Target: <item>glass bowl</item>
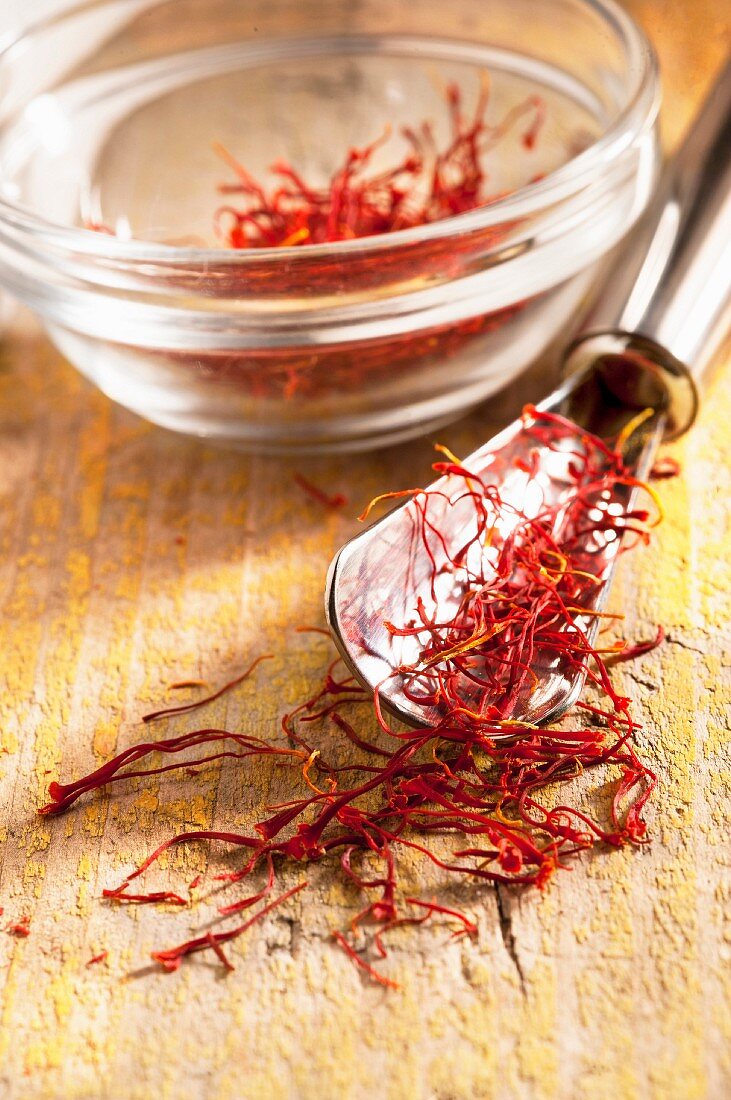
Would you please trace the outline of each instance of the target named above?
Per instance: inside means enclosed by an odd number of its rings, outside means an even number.
[[[0,44],[0,284],[36,311],[53,340],[70,361],[114,400],[165,427],[246,448],[273,451],[360,449],[421,434],[481,401],[520,373],[570,321],[602,258],[636,220],[648,201],[658,166],[658,79],[654,53],[639,29],[611,0],[428,0],[246,0],[92,0]],[[491,81],[487,120],[494,127],[528,95],[540,95],[547,116],[535,143],[513,124],[484,156],[491,199],[486,205],[433,223],[359,239],[307,246],[230,249],[215,237],[214,212],[223,200],[216,189],[232,175],[211,145],[220,142],[254,175],[266,180],[270,162],[286,156],[307,178],[323,183],[341,163],[349,147],[370,143],[390,124],[393,134],[375,155],[373,167],[387,168],[404,155],[403,128],[431,118],[437,141],[449,140],[444,87],[458,84],[468,114],[487,78]]]

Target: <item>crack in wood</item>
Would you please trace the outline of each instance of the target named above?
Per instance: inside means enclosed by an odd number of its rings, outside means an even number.
[[[287,922],[289,926],[290,935],[289,952],[293,959],[299,957],[303,934],[302,926],[299,919],[292,918],[288,918]]]
[[[652,692],[655,692],[659,690],[659,685],[651,680],[645,678],[634,670],[626,669],[625,674],[635,683],[643,687]]]
[[[527,997],[525,977],[517,951],[517,942],[513,928],[512,917],[500,884],[496,882],[495,890],[501,935],[507,953],[514,965],[518,975],[520,987],[523,998]]]
[[[706,652],[671,633],[667,632],[665,635],[664,641],[672,645],[676,645],[690,652],[692,652],[703,657],[707,656]]]
[[[266,941],[267,954],[271,955],[277,952],[284,952],[296,959],[299,955],[304,941],[318,941],[325,942],[330,939],[329,935],[314,933],[305,938],[301,923],[298,918],[282,916],[278,918],[276,925],[278,932],[281,933],[281,938],[270,939]]]

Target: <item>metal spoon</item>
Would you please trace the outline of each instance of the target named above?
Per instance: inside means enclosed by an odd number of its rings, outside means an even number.
[[[731,296],[731,62],[718,79],[676,156],[666,168],[650,209],[613,265],[600,303],[564,356],[565,382],[537,408],[560,413],[577,424],[576,438],[567,440],[566,450],[581,448],[581,427],[600,437],[612,437],[640,410],[651,407],[656,412],[630,439],[624,462],[638,478],[645,478],[660,440],[685,433],[695,418],[698,402],[696,383],[728,328]],[[411,725],[433,725],[441,718],[437,708],[418,705],[404,695],[396,669],[417,660],[420,646],[416,639],[394,637],[385,629],[384,620],[403,623],[412,618],[418,595],[430,606],[433,565],[418,534],[416,505],[412,501],[395,509],[345,545],[331,563],[326,586],[326,611],[332,635],[346,663],[364,686],[378,688],[384,708]],[[515,422],[463,461],[466,467],[499,487],[502,499],[530,514],[530,486],[513,461],[536,447],[521,421]],[[512,717],[533,723],[555,720],[576,701],[583,687],[585,673],[555,657],[540,659],[532,666],[539,683],[517,700]],[[594,574],[602,577],[591,610],[598,611],[606,602],[618,554],[617,539],[595,538],[583,548]],[[537,481],[544,504],[559,503],[571,480],[565,476],[568,454],[545,451],[540,458]],[[463,544],[473,512],[430,497],[430,505],[444,510],[431,513],[452,550]],[[448,573],[438,578],[437,603],[447,611],[456,598]],[[447,497],[465,489],[463,480],[448,476],[434,483]],[[600,507],[632,506],[632,490],[600,503]],[[597,616],[576,619],[591,641],[597,629]]]

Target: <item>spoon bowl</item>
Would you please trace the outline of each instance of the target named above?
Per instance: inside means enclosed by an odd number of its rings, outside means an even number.
[[[345,662],[364,687],[378,692],[382,706],[399,719],[416,726],[434,726],[446,715],[445,705],[425,705],[404,689],[413,682],[413,668],[419,664],[427,636],[392,634],[387,625],[413,622],[420,603],[427,618],[451,619],[465,590],[464,572],[451,565],[454,555],[476,535],[475,508],[465,494],[465,479],[448,473],[346,544],[332,562],[327,584],[326,608],[331,632]],[[590,370],[569,380],[535,410],[563,415],[576,423],[576,434],[563,437],[558,448],[536,450],[530,417],[519,418],[461,463],[485,484],[498,490],[502,503],[497,540],[503,543],[520,520],[554,508],[558,517],[577,493],[576,479],[568,469],[585,450],[586,430],[579,426],[583,411],[601,406],[603,434],[614,434],[637,413],[603,393],[598,403],[596,390],[603,387],[600,371]],[[520,691],[511,716],[522,723],[539,724],[558,719],[577,699],[585,681],[586,667],[559,655],[553,649],[535,652],[531,665],[534,676]],[[618,557],[620,537],[611,529],[603,532],[592,530],[571,556],[576,567],[601,579],[584,603],[587,612],[563,628],[581,631],[590,645],[594,641]],[[657,412],[628,438],[624,461],[631,476],[644,478],[666,424],[666,415]],[[618,515],[632,508],[638,488],[622,485],[598,494],[593,506],[600,512]],[[459,691],[464,706],[476,706],[483,691],[464,676]],[[472,573],[488,570],[495,553],[493,546],[483,546],[483,562],[466,562]]]

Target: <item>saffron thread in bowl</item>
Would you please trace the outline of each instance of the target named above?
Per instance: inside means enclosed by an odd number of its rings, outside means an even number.
[[[230,248],[291,247],[337,242],[414,228],[472,210],[502,196],[486,194],[485,154],[516,126],[529,119],[521,140],[527,152],[534,148],[546,115],[545,103],[539,95],[530,96],[511,109],[495,127],[486,122],[490,83],[485,73],[472,118],[465,118],[460,87],[450,82],[445,91],[451,130],[444,148],[439,148],[431,121],[423,121],[419,127],[401,127],[410,150],[397,164],[384,170],[368,172],[375,154],[389,141],[390,127],[377,139],[362,147],[351,147],[325,187],[306,182],[300,172],[284,159],[274,162],[270,169],[279,183],[268,192],[223,145],[213,146],[237,177],[236,182],[220,184],[220,194],[239,197],[239,205],[224,203],[215,214],[217,237]]]
[[[513,131],[519,131],[521,149],[530,159],[546,118],[546,104],[538,94],[520,100],[493,126],[487,120],[491,86],[484,72],[473,113],[466,115],[461,88],[453,82],[444,89],[450,130],[443,144],[438,141],[431,120],[400,129],[409,151],[390,167],[375,171],[372,159],[388,144],[390,129],[368,145],[349,148],[324,186],[306,180],[288,160],[280,159],[270,166],[278,182],[269,189],[221,145],[213,144],[236,178],[219,186],[227,201],[214,211],[215,237],[229,250],[255,250],[267,247],[294,248],[366,238],[414,228],[468,212],[504,197],[507,192],[490,193],[487,155]],[[472,341],[504,327],[524,309],[530,298],[459,321],[378,339],[318,347],[300,346],[209,352],[202,348],[193,355],[152,348],[150,354],[196,377],[225,385],[259,399],[305,402],[331,395],[356,395],[420,368],[427,361],[444,367]],[[507,222],[487,230],[419,247],[419,261],[410,249],[385,254],[377,261],[335,257],[323,266],[265,265],[265,270],[243,270],[234,265],[217,275],[210,291],[225,298],[288,293],[301,297],[379,283],[387,269],[392,280],[412,280],[417,269],[421,281],[445,278],[507,237],[514,224]],[[112,235],[115,231],[101,220],[86,221],[86,228]],[[204,281],[196,275],[192,287],[199,292]],[[525,173],[530,183],[541,176]]]

